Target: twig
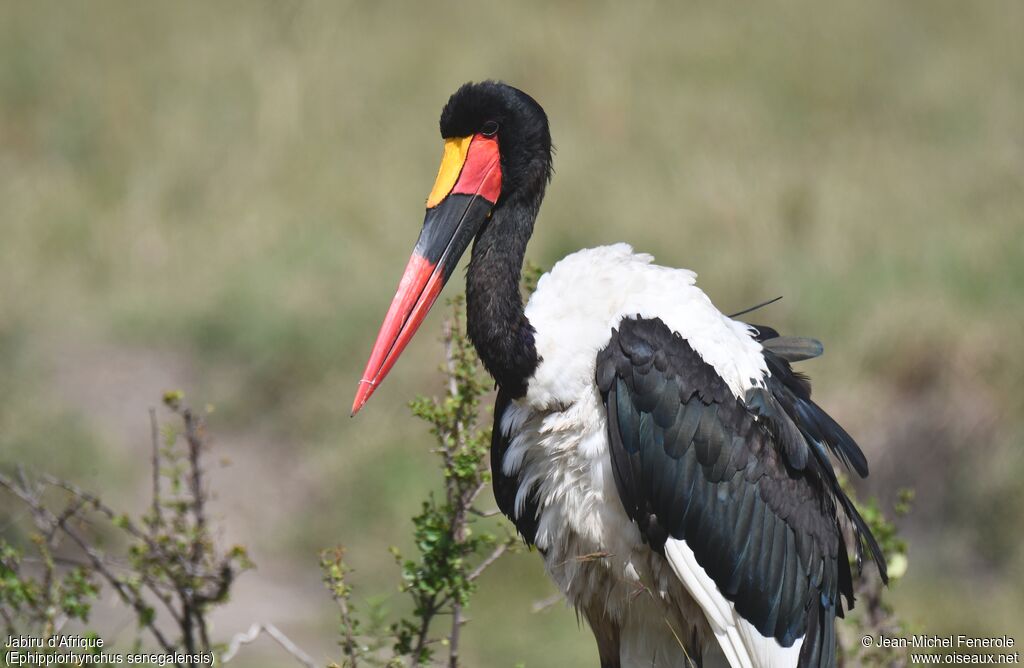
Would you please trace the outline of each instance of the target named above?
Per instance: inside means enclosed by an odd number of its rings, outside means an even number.
[[[452,539],[459,545],[465,540],[468,508],[470,508],[478,490],[467,495],[460,487],[458,478],[454,476],[446,476],[446,491],[450,506],[454,504],[454,514],[451,524]],[[454,337],[460,334],[458,330],[458,315],[445,322],[444,332],[447,374],[449,379],[449,394],[454,398],[459,398],[458,377],[456,367]],[[460,632],[462,621],[462,602],[457,598],[453,601],[451,628],[449,635],[449,668],[458,668]],[[445,447],[445,467],[450,470],[453,460],[453,450],[461,450],[465,445],[465,424],[463,420],[456,420],[454,427],[455,434],[451,445]]]
[[[38,478],[46,484],[64,490],[72,496],[83,500],[92,508],[112,521],[118,522],[130,535],[141,540],[147,540],[147,535],[124,515],[119,515],[111,508],[105,505],[99,497],[65,480],[60,479],[48,474],[42,474]]]
[[[557,566],[562,566],[571,562],[587,563],[613,557],[613,554],[605,551],[598,551],[582,555],[571,557],[557,564]]]
[[[555,605],[565,599],[561,593],[556,593],[546,598],[534,602],[531,607],[531,612],[538,613],[543,611]]]
[[[485,511],[478,510],[474,507],[471,507],[467,510],[471,513],[479,517],[483,518],[487,518],[494,517],[500,514],[500,509],[492,509]]]
[[[324,582],[339,608],[341,624],[344,636],[343,649],[350,660],[348,668],[357,668],[358,664],[359,649],[354,632],[356,623],[348,603],[348,598],[351,590],[344,581],[348,568],[343,561],[344,555],[344,547],[338,546],[333,551],[325,550],[321,553],[321,566],[325,571]]]
[[[189,467],[189,488],[194,527],[188,558],[191,574],[199,572],[206,552],[206,527],[205,506],[206,496],[203,483],[200,459],[204,444],[203,435],[204,426],[201,418],[196,416],[192,409],[175,400],[166,404],[184,420]],[[177,592],[182,604],[182,615],[184,622],[181,626],[183,637],[183,642],[188,652],[195,653],[197,650],[194,632],[198,631],[202,651],[209,651],[210,647],[203,604],[207,599],[191,587],[177,587]]]
[[[469,581],[474,581],[490,566],[506,552],[508,548],[508,543],[502,543],[496,547],[487,558],[476,567],[468,576]]]
[[[0,606],[0,617],[3,618],[7,633],[8,636],[12,636],[16,635],[15,633],[14,620],[7,611],[5,607]]]
[[[335,598],[339,607],[345,634],[345,650],[350,659],[350,668],[357,668],[358,665],[356,640],[353,634],[353,624],[351,612],[347,601],[342,595]]]
[[[438,604],[436,594],[429,599],[421,614],[421,622],[418,631],[416,644],[413,651],[413,659],[416,666],[422,665],[420,658],[428,642],[428,635],[431,623],[434,617],[444,603]]]
[[[446,374],[448,378],[448,392],[451,397],[458,397],[458,387],[453,345],[455,330],[452,319],[446,319],[443,326],[443,336],[445,351]],[[445,470],[450,470],[453,466],[453,451],[459,449],[462,444],[462,421],[456,421],[453,433],[446,434],[451,438],[441,438],[442,448]],[[454,505],[455,484],[451,476],[446,476],[446,482],[445,487],[447,500],[450,505]]]
[[[56,542],[57,532],[62,529],[65,523],[80,512],[82,508],[88,501],[81,498],[77,498],[71,503],[56,517],[56,521],[46,536],[47,543],[51,544]]]
[[[151,431],[151,440],[152,496],[152,501],[153,523],[151,530],[155,531],[155,529],[163,524],[163,520],[161,503],[160,476],[161,461],[159,437],[159,427],[155,408],[150,408],[149,411]]]
[[[201,432],[204,428],[201,418],[196,417],[191,409],[185,408],[181,412],[186,426],[185,435],[188,443],[188,447],[191,478],[191,491],[193,498],[193,511],[195,515],[196,531],[200,534],[204,532],[206,523],[205,512],[205,506],[206,496],[203,488],[202,477],[202,469],[200,465],[200,455],[203,444]],[[193,555],[194,560],[198,560],[201,555],[201,551]],[[198,541],[194,547],[201,545]]]
[[[232,638],[226,651],[222,654],[221,659],[224,663],[230,662],[238,652],[241,646],[254,642],[262,633],[266,633],[296,660],[309,668],[318,668],[316,662],[275,626],[270,623],[253,623],[247,631],[238,633]]]
[[[451,630],[449,636],[449,668],[458,668],[460,630],[462,623],[462,606],[460,602],[456,600],[453,604],[452,609],[452,617]]]

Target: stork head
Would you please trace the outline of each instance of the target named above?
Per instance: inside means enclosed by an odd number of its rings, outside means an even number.
[[[472,240],[488,225],[498,225],[502,217],[494,214],[512,207],[533,207],[534,216],[551,173],[551,142],[546,114],[538,103],[522,91],[499,82],[466,83],[451,96],[441,113],[440,132],[445,144],[436,180],[427,198],[423,226],[373,348],[354,399],[352,414],[357,413],[384,379],[425,318]],[[509,224],[508,234],[525,233]]]

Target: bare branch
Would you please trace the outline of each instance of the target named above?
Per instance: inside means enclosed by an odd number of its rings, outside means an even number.
[[[508,550],[508,543],[506,542],[498,545],[484,561],[479,564],[469,575],[468,578],[471,582],[476,580],[483,572],[503,555]]]
[[[147,539],[146,535],[128,518],[115,512],[112,508],[104,504],[98,496],[86,491],[67,481],[48,474],[41,474],[38,479],[46,484],[63,490],[76,498],[81,499],[94,510],[105,516],[112,521],[116,521],[130,534],[134,537],[143,540]]]
[[[118,576],[109,570],[105,557],[93,548],[65,523],[60,523],[59,518],[43,506],[38,496],[38,490],[29,480],[23,470],[19,470],[20,484],[0,473],[0,485],[16,496],[28,506],[36,518],[43,519],[49,524],[60,524],[62,530],[85,554],[94,570],[106,580],[124,602],[135,610],[142,625],[148,630],[167,653],[173,653],[174,647],[154,624],[151,617],[147,612],[148,608],[141,596],[127,588]]]
[[[238,652],[241,646],[254,642],[263,632],[274,640],[298,662],[310,668],[318,668],[317,663],[274,625],[270,623],[253,623],[247,631],[237,633],[230,641],[227,649],[220,659],[225,663],[230,662]]]
[[[353,634],[353,621],[350,609],[346,598],[342,596],[337,596],[336,600],[339,607],[345,636],[345,646],[346,654],[351,658],[351,668],[357,668],[358,663],[357,654],[357,647],[356,640]]]
[[[206,527],[205,508],[206,496],[202,479],[202,468],[200,464],[200,455],[204,444],[203,439],[203,433],[205,429],[202,419],[196,416],[190,408],[184,408],[181,413],[186,425],[185,437],[188,443],[188,451],[190,470],[190,482],[197,533],[202,533]],[[194,561],[201,557],[201,553],[195,553]]]
[[[546,598],[534,602],[531,607],[531,612],[535,613],[539,613],[551,607],[564,600],[564,596],[560,593],[556,593]]]
[[[114,510],[104,504],[100,498],[84,490],[69,482],[44,473],[39,479],[51,486],[62,489],[70,495],[116,523],[132,536],[146,543],[148,549],[161,560],[168,564],[176,561],[182,567],[188,565],[184,562],[167,553],[153,537],[146,534],[126,516],[117,514]],[[173,604],[172,600],[148,574],[140,573],[141,581],[154,596],[162,603],[179,627],[186,622]],[[104,557],[104,561],[109,565],[109,558]],[[185,568],[186,572],[191,572],[191,569]]]
[[[449,668],[457,668],[459,664],[459,647],[460,631],[462,624],[462,605],[457,601],[453,604],[451,630],[449,636]]]
[[[153,522],[152,531],[163,524],[161,501],[160,478],[161,461],[159,437],[159,427],[155,408],[149,408],[151,433],[152,502]]]
[[[99,497],[67,481],[46,474],[31,477],[19,466],[16,477],[0,475],[0,487],[8,490],[25,505],[40,533],[41,588],[51,600],[60,594],[54,559],[50,551],[64,535],[84,554],[85,563],[79,565],[113,589],[121,600],[134,610],[140,627],[150,634],[164,651],[171,653],[180,648],[189,653],[210,652],[212,645],[208,634],[207,617],[210,605],[224,601],[238,572],[249,567],[244,548],[236,547],[223,554],[215,548],[207,523],[205,504],[207,499],[201,457],[205,450],[203,420],[181,402],[181,393],[167,393],[164,403],[184,421],[184,453],[172,442],[163,447],[155,411],[150,411],[152,486],[152,511],[135,520],[106,506]],[[91,529],[95,519],[106,519],[133,543],[123,564],[96,548],[86,531]],[[39,616],[43,620],[45,633],[51,635],[53,627],[65,621],[50,604]],[[154,599],[160,602],[180,634],[172,634],[156,615]],[[61,510],[48,510],[51,487],[67,495]],[[161,487],[169,483],[176,491],[183,483],[185,497],[165,499]],[[164,459],[174,465],[164,468]]]

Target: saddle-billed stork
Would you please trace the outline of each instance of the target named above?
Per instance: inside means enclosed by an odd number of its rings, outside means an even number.
[[[422,322],[471,241],[473,246],[466,279],[468,335],[498,387],[491,454],[494,492],[500,509],[543,556],[548,574],[594,630],[602,666],[832,666],[836,658],[835,618],[854,603],[850,550],[860,565],[865,544],[885,580],[885,561],[867,526],[841,488],[830,456],[866,477],[867,461],[853,439],[811,399],[809,381],[790,364],[821,354],[820,343],[740,322],[720,313],[695,283],[695,273],[661,266],[624,244],[581,250],[561,260],[540,281],[524,310],[519,285],[524,255],[552,169],[552,147],[546,113],[532,97],[501,82],[466,83],[451,96],[439,119],[445,149],[420,235],[372,351],[352,407],[355,415],[382,381]]]

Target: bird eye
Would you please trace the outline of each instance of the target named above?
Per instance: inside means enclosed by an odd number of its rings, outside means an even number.
[[[498,131],[499,127],[498,123],[494,121],[489,121],[484,124],[482,130],[482,134],[487,137],[492,137],[496,135]]]

